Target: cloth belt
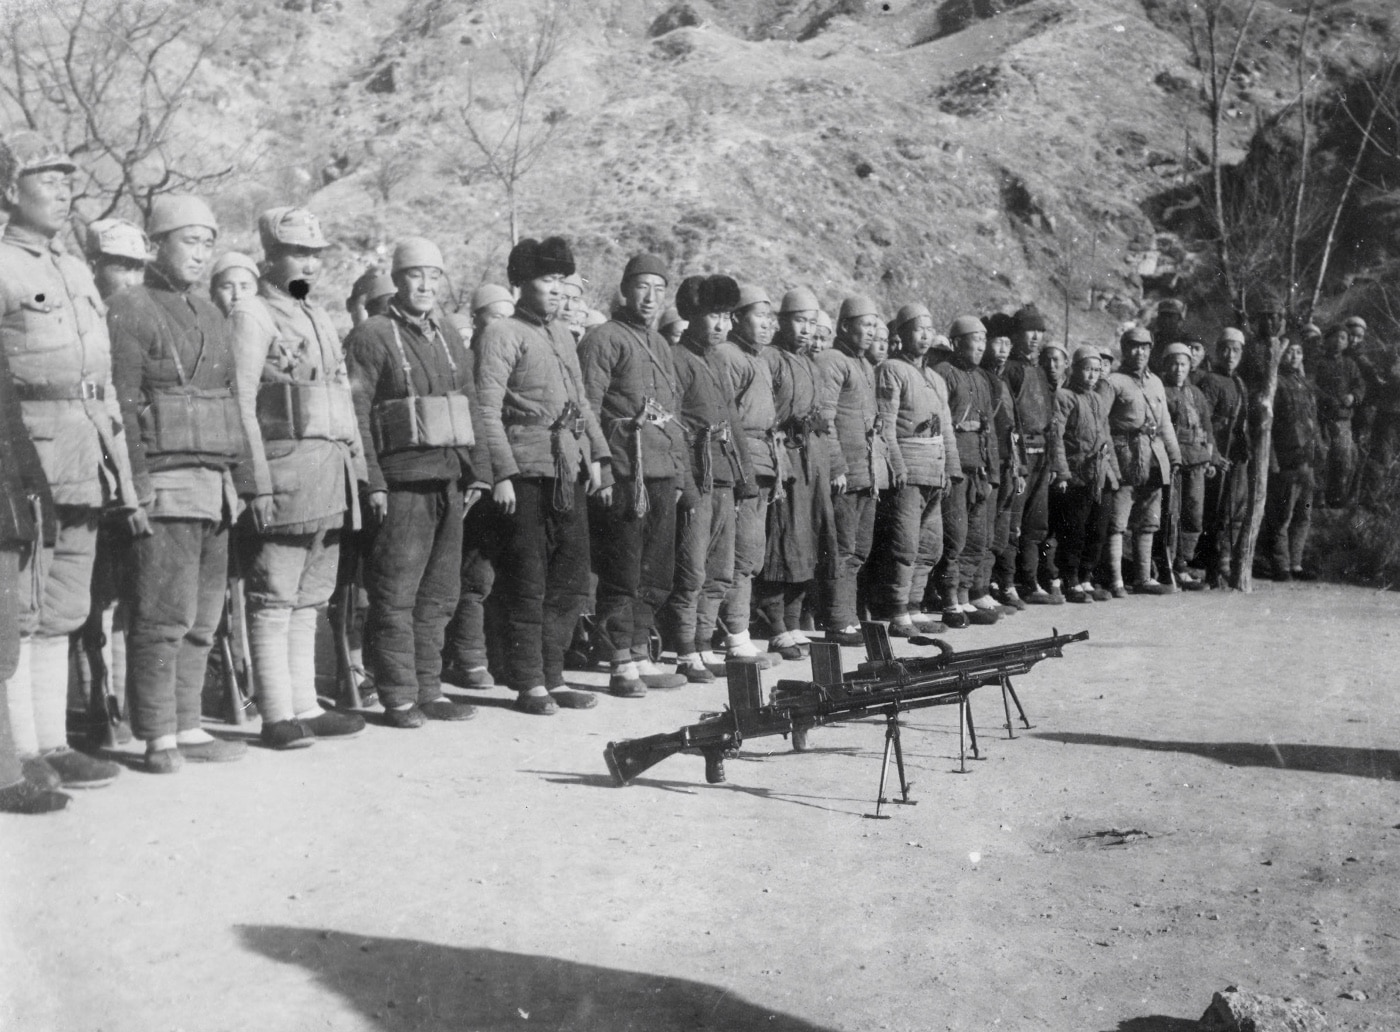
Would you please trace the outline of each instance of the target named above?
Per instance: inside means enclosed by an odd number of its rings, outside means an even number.
[[[15,384],[16,395],[20,401],[104,400],[106,396],[106,389],[104,385],[88,381],[82,381],[72,384]]]
[[[1043,446],[1026,446],[1024,449],[1026,455],[1037,455],[1046,453],[1046,448]]]

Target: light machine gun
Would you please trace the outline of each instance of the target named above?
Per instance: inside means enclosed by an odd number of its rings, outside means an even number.
[[[765,703],[758,669],[751,664],[728,664],[729,708],[676,731],[608,744],[604,757],[616,783],[624,786],[658,762],[678,752],[698,752],[705,758],[706,780],[712,784],[724,782],[724,754],[736,752],[746,738],[793,734],[795,748],[804,748],[806,732],[816,726],[871,717],[885,717],[886,738],[876,817],[880,817],[891,749],[898,763],[903,803],[910,803],[899,735],[899,715],[904,711],[942,705],[959,706],[960,770],[966,772],[963,733],[969,731],[977,753],[968,700],[974,689],[995,684],[1010,692],[1010,677],[1026,673],[1040,660],[1062,657],[1065,644],[1088,639],[1087,631],[986,648],[966,653],[947,652],[935,657],[896,659],[890,654],[887,637],[880,649],[880,632],[866,624],[867,646],[877,654],[853,672],[842,673],[838,645],[814,642],[812,648],[812,681],[782,680]]]

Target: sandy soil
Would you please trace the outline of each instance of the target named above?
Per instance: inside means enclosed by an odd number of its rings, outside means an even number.
[[[502,690],[484,694],[477,721],[404,733],[376,727],[360,739],[283,755],[255,749],[243,763],[154,778],[133,770],[53,818],[0,818],[0,1028],[21,1030],[630,1029],[1049,1030],[1183,1032],[1228,983],[1317,1002],[1340,1029],[1400,1028],[1396,882],[1400,820],[1394,672],[1400,660],[1400,596],[1346,588],[1262,585],[1254,596],[1215,594],[1033,610],[992,628],[953,632],[957,644],[980,645],[1088,628],[1093,639],[1040,666],[1018,686],[1036,728],[1008,742],[994,693],[974,696],[987,759],[958,777],[953,710],[914,713],[905,740],[918,805],[870,822],[883,734],[874,723],[813,731],[811,753],[791,754],[782,738],[750,741],[723,786],[706,786],[699,758],[675,756],[626,789],[612,786],[600,755],[606,741],[672,729],[721,703],[723,686],[675,691],[541,720],[513,713]]]

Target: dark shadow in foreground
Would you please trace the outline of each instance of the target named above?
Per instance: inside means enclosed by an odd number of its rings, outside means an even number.
[[[1091,733],[1036,733],[1033,737],[1070,744],[1132,748],[1144,750],[1188,753],[1233,766],[1256,766],[1386,780],[1400,780],[1400,751],[1341,746],[1280,743],[1162,741]]]
[[[237,928],[246,947],[275,961],[298,964],[373,1020],[391,1019],[395,1029],[536,1030],[583,1032],[663,1032],[667,1030],[779,1030],[783,1032],[826,1032],[821,1026],[744,1001],[723,988],[695,981],[582,964],[550,957],[477,948],[458,948],[414,940],[367,937],[332,931],[281,926],[244,925]]]
[[[1199,1021],[1157,1015],[1129,1019],[1120,1022],[1114,1032],[1198,1032],[1200,1025]]]

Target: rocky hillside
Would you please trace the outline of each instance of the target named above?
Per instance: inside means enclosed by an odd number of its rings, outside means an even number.
[[[807,282],[834,306],[847,291],[866,291],[890,305],[921,298],[943,319],[1035,299],[1075,336],[1103,336],[1167,289],[1209,299],[1214,284],[1200,244],[1167,229],[1171,206],[1162,202],[1200,170],[1209,129],[1178,0],[699,0],[671,5],[649,0],[567,1],[560,45],[528,107],[527,126],[556,129],[537,167],[519,183],[518,206],[522,234],[564,233],[573,240],[596,303],[604,305],[624,257],[642,247],[664,254],[680,273],[721,270],[780,289]],[[464,110],[491,141],[512,114],[511,80],[504,50],[534,25],[525,0],[222,0],[205,8],[234,18],[209,68],[193,126],[213,138],[245,140],[246,171],[218,199],[231,223],[248,226],[259,207],[280,200],[305,201],[321,214],[336,241],[331,286],[338,291],[404,233],[428,234],[443,243],[458,292],[502,275],[509,238],[508,205],[466,132]],[[1261,0],[1227,120],[1227,152],[1238,162],[1267,117],[1290,104],[1302,3]],[[1325,78],[1352,75],[1395,39],[1388,0],[1319,0],[1310,36]],[[252,234],[233,232],[228,239],[252,247]]]

